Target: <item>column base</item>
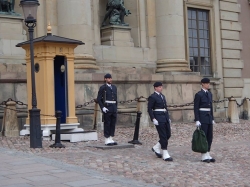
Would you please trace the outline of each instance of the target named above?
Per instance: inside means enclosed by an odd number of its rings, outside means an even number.
[[[99,68],[96,64],[96,59],[91,55],[85,55],[83,56],[76,56],[74,60],[74,68],[77,69],[90,69],[99,70]]]
[[[177,59],[164,59],[162,60],[158,60],[157,62],[157,66],[156,73],[169,72],[191,72],[191,68],[190,70],[189,65],[187,61],[185,60],[179,59],[181,60]]]

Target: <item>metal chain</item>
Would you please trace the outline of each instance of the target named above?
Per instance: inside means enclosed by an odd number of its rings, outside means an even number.
[[[131,103],[135,101],[140,101],[138,100],[142,98],[149,99],[142,96],[139,97],[131,100],[123,101],[118,102],[118,103],[123,104],[127,103]]]
[[[131,115],[131,113],[129,113],[125,114],[127,113],[117,112],[117,114],[126,115],[133,116],[137,116],[135,115]],[[97,110],[88,108],[80,108],[86,110],[97,111],[101,112],[101,110]]]
[[[230,100],[227,98],[223,99],[225,100],[219,100],[217,101],[213,100],[213,103],[222,103]]]
[[[7,107],[0,106],[0,108],[6,109],[18,112],[27,113],[29,112],[27,111],[15,109],[12,109]],[[40,114],[40,116],[54,117],[57,117],[54,115],[52,115]]]
[[[85,107],[93,103],[97,103],[97,101],[96,99],[92,99],[92,100],[81,105],[77,105],[76,108],[78,109],[82,109],[80,108],[87,110],[99,111],[101,110],[97,110],[84,108],[82,107]],[[12,101],[16,103],[18,105],[25,106],[27,107],[28,105],[20,101],[16,101],[11,98],[10,98],[5,101],[1,102],[0,105],[5,105],[8,103],[6,102]],[[138,102],[141,99],[143,98],[147,100],[149,99],[143,96],[141,96],[131,100],[117,102],[121,104],[136,102],[134,101]],[[166,107],[171,108],[177,108],[189,106],[193,106],[194,104],[194,102],[191,102],[189,103],[177,105],[169,105]],[[213,100],[213,103],[222,103],[228,101],[230,101],[231,98],[234,98],[232,97],[228,98],[226,98],[222,100],[218,100],[218,101]],[[250,102],[250,98],[244,98],[242,102],[240,104],[236,101],[237,106],[240,107],[241,107],[246,99],[248,99]],[[19,112],[23,112],[28,113],[28,111],[24,111],[11,109],[6,107],[0,107],[2,108],[6,108],[10,110],[13,110]],[[39,115],[44,116],[55,117],[55,115],[49,115],[41,114]],[[120,112],[119,114],[126,115],[130,115],[132,114],[128,114],[122,113]]]
[[[247,98],[244,98],[241,103],[240,105],[237,101],[236,99],[236,103],[239,108],[240,107],[243,105],[245,100],[247,100]]]
[[[16,103],[18,105],[22,105],[27,106],[29,105],[22,103],[24,102],[18,101],[16,101],[11,98],[7,99],[7,100],[0,103],[0,105],[5,105],[8,103],[6,102],[12,101]]]
[[[149,99],[143,96],[141,96],[136,98],[135,99],[123,101],[117,102],[121,104],[130,103],[137,101],[137,102],[142,98],[146,99],[147,100]],[[167,107],[171,108],[184,107],[189,106],[193,106],[194,102],[191,102],[189,103],[177,105],[168,105]],[[88,106],[90,104],[96,102],[97,104],[97,100],[96,99],[92,99],[92,100],[81,105],[77,105],[76,108],[83,108],[84,106]],[[219,100],[217,101],[213,100],[213,103],[222,103],[231,99],[227,98],[223,99],[225,100]],[[87,110],[89,109],[84,108]]]
[[[82,108],[91,104],[97,102],[96,99],[92,99],[92,100],[81,105],[77,105],[76,108]]]
[[[168,108],[174,108],[181,107],[190,106],[194,104],[194,102],[192,102],[190,103],[178,105],[167,105]]]
[[[28,111],[24,111],[15,109],[13,109],[6,107],[0,106],[0,108],[7,109],[18,112],[28,113]]]

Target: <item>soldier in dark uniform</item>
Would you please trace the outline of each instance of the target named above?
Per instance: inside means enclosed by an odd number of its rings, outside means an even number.
[[[196,93],[194,101],[194,113],[195,117],[196,125],[198,128],[200,125],[201,128],[205,133],[207,139],[208,145],[208,152],[203,154],[202,153],[202,157],[201,161],[209,163],[210,162],[215,162],[215,159],[210,156],[210,151],[213,138],[213,125],[215,124],[213,114],[212,97],[212,93],[208,90],[210,86],[210,81],[208,78],[204,78],[201,80],[202,90],[197,93]]]
[[[101,109],[103,113],[104,121],[104,129],[105,145],[117,145],[117,144],[113,139],[115,132],[115,128],[117,117],[117,90],[116,86],[112,84],[112,78],[111,74],[107,74],[104,76],[105,84],[100,87],[98,94],[97,100]]]
[[[170,121],[168,112],[167,107],[167,103],[164,95],[162,95],[162,83],[160,82],[155,82],[153,86],[154,86],[155,91],[148,99],[148,112],[152,122],[153,122],[158,132],[159,136],[159,140],[156,145],[153,146],[152,151],[155,152],[156,156],[159,158],[163,157],[163,160],[168,161],[173,161],[173,159],[169,154],[167,149],[168,143],[168,141],[171,135],[171,130],[170,125],[171,121]],[[163,150],[162,153],[164,154],[161,154],[161,149]]]

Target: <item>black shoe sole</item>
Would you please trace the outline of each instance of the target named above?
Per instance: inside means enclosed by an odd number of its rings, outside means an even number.
[[[162,154],[160,154],[156,152],[155,151],[152,147],[152,150],[158,158],[162,158]]]
[[[213,158],[209,160],[211,161],[209,162],[213,162],[213,163],[217,161]]]
[[[109,143],[104,145],[108,146],[113,146],[115,144],[111,143]]]
[[[206,163],[210,163],[210,159],[204,159],[206,160],[201,160],[201,161]]]
[[[173,158],[171,156],[170,158],[164,159],[164,161],[173,161]]]

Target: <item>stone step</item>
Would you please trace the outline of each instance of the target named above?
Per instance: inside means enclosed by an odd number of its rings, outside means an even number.
[[[98,136],[96,131],[85,131],[83,132],[64,133],[61,133],[61,139],[62,141],[65,140],[72,142],[90,141],[98,140]],[[55,140],[55,134],[52,134],[52,140]]]

